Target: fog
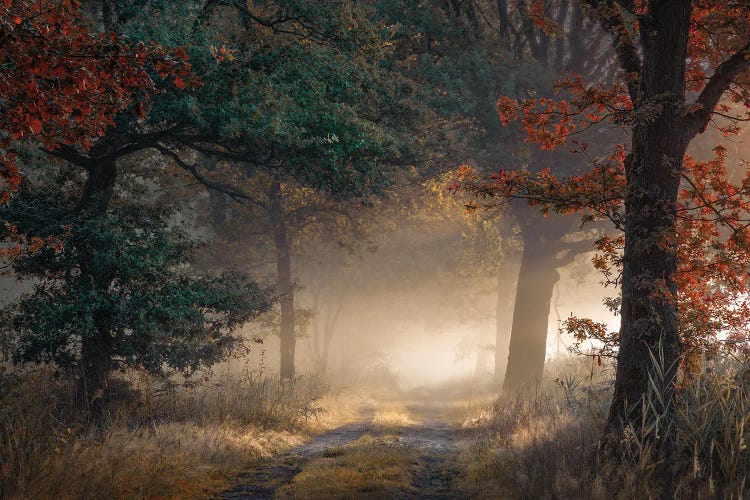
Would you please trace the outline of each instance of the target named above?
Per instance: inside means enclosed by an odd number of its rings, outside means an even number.
[[[498,280],[498,270],[505,265],[516,280],[523,246],[511,214],[503,210],[477,214],[466,213],[456,200],[449,201],[436,214],[396,206],[388,209],[402,218],[396,226],[388,216],[368,221],[366,244],[351,248],[316,238],[302,246],[295,257],[295,293],[298,323],[295,363],[298,374],[323,373],[332,380],[351,386],[385,386],[406,391],[419,388],[436,389],[458,383],[496,388],[503,376],[504,364],[496,375],[495,356],[499,316],[512,321],[513,309],[500,309],[498,297],[515,297],[515,282]],[[575,340],[562,329],[562,322],[572,314],[606,324],[610,332],[619,329],[619,320],[602,305],[602,297],[615,295],[616,290],[602,286],[602,276],[591,266],[592,252],[583,252],[558,270],[560,279],[555,283],[547,321],[546,359],[569,355]],[[272,373],[279,370],[279,339],[273,328],[253,326],[245,334],[263,339],[238,363]],[[326,330],[331,344],[323,367],[320,360]],[[503,256],[497,252],[512,239],[517,249]],[[581,350],[597,349],[596,343],[583,343]],[[507,345],[511,331],[502,331]]]

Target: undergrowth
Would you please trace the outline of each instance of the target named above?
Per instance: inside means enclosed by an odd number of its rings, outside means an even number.
[[[0,379],[0,498],[208,498],[227,487],[234,476],[262,458],[301,443],[306,433],[315,432],[323,415],[319,399],[328,389],[320,379],[301,377],[292,384],[281,384],[273,378],[248,370],[239,374],[207,375],[194,381],[158,380],[137,371],[113,379],[108,391],[103,425],[90,429],[73,406],[74,382],[49,368],[27,373],[4,374]]]
[[[458,459],[463,470],[461,486],[469,498],[582,498],[601,499],[660,498],[665,493],[664,485],[655,472],[660,466],[652,447],[648,428],[626,433],[615,453],[602,451],[600,443],[610,401],[612,370],[609,366],[600,367],[570,359],[548,366],[546,379],[533,394],[522,396],[503,395],[490,408],[467,417],[465,426],[476,430]],[[741,498],[750,496],[750,364],[734,359],[724,358],[712,361],[703,372],[680,380],[678,400],[675,406],[676,450],[672,463],[665,464],[674,478],[673,495],[678,498]]]

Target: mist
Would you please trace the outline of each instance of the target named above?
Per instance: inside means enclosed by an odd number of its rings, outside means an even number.
[[[749,498],[750,451],[744,431],[750,421],[750,29],[749,1],[512,0],[322,0],[4,0],[0,13],[0,498],[595,498]]]

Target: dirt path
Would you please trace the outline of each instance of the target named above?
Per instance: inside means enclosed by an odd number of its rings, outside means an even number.
[[[265,499],[272,498],[277,489],[292,480],[294,476],[300,472],[307,461],[316,456],[322,455],[331,448],[342,446],[359,438],[371,428],[373,411],[364,411],[360,420],[345,425],[334,429],[301,446],[294,448],[275,458],[243,474],[238,478],[236,487],[232,490],[224,493],[220,498],[229,499]]]
[[[308,443],[281,455],[239,477],[235,488],[221,496],[226,499],[271,499],[282,489],[284,497],[316,498],[320,497],[365,498],[378,498],[382,497],[410,499],[417,498],[444,499],[457,497],[453,482],[458,470],[451,466],[449,458],[454,449],[458,431],[447,424],[441,412],[445,408],[422,402],[406,404],[407,423],[394,425],[380,422],[377,412],[364,413],[360,420],[332,430]],[[356,481],[344,471],[337,476],[321,478],[320,482],[340,481],[339,485],[327,484],[325,490],[321,490],[319,485],[307,486],[314,471],[328,471],[335,467],[346,467],[338,463],[318,463],[330,457],[337,457],[351,453],[358,473]],[[397,466],[407,480],[390,484],[387,490],[382,489],[382,478],[379,473],[388,468],[381,462],[366,463],[370,457],[384,452],[395,460],[401,460],[402,466]],[[361,438],[375,441],[379,447],[374,453],[365,449],[362,457],[354,459]],[[293,481],[300,484],[295,491],[291,486]],[[372,475],[372,482],[368,484],[368,473]],[[305,483],[295,477],[304,478]]]

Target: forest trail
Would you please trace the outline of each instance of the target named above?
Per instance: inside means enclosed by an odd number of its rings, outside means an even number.
[[[448,424],[446,415],[452,404],[417,400],[365,409],[358,420],[334,429],[305,444],[273,458],[240,476],[232,490],[224,493],[221,498],[228,499],[311,498],[347,498],[446,499],[460,496],[454,489],[454,479],[459,472],[451,465],[450,454],[455,451],[460,428]]]

